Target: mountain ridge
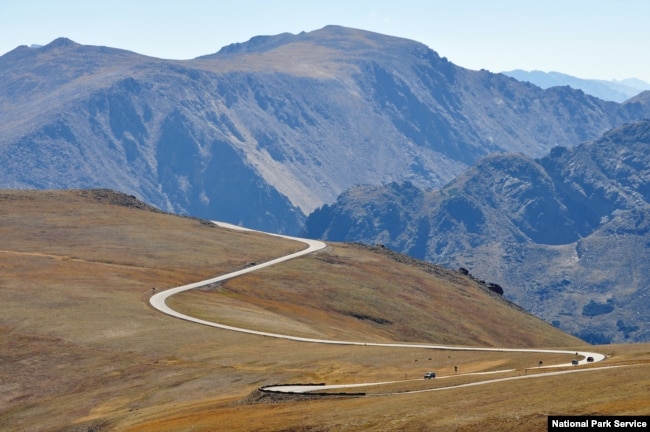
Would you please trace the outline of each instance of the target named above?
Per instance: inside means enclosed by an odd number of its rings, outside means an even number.
[[[635,96],[644,91],[650,90],[650,84],[638,79],[633,78],[622,80],[608,80],[585,79],[558,72],[545,72],[536,70],[528,71],[518,69],[501,72],[506,75],[522,81],[530,82],[544,89],[557,86],[569,85],[573,88],[581,90],[588,94],[602,99],[621,103]]]
[[[0,186],[15,188],[57,188],[106,187],[134,195],[163,210],[222,220],[274,232],[297,233],[307,214],[355,184],[410,181],[421,187],[441,187],[480,158],[492,152],[522,152],[538,158],[556,144],[568,145],[589,139],[623,122],[650,115],[650,100],[640,99],[628,104],[605,102],[566,88],[546,91],[501,75],[460,68],[419,42],[343,27],[331,26],[308,33],[263,37],[211,56],[181,61],[161,60],[114,48],[84,46],[62,39],[38,49],[20,48],[0,57],[0,114],[6,120],[0,128]]]
[[[533,159],[520,154],[490,155],[440,190],[423,190],[410,183],[357,187],[344,192],[335,204],[323,206],[307,219],[303,236],[340,241],[358,241],[370,244],[378,243],[413,256],[453,268],[464,267],[478,277],[503,286],[507,297],[526,309],[567,331],[593,343],[644,341],[650,339],[650,324],[646,318],[650,303],[645,299],[650,272],[648,251],[650,243],[650,161],[647,156],[650,143],[650,119],[615,128],[598,139],[572,148],[556,147],[545,158]]]

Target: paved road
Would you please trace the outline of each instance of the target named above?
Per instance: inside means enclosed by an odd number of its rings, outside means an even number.
[[[269,234],[276,236],[298,241],[306,243],[308,247],[298,252],[275,259],[240,270],[232,272],[209,279],[181,286],[160,292],[154,295],[150,299],[150,304],[158,310],[168,315],[178,318],[196,323],[218,328],[236,331],[251,334],[296,340],[303,340],[301,338],[235,327],[204,320],[183,314],[172,309],[166,303],[167,298],[179,293],[229,279],[280,263],[308,254],[326,247],[325,243],[316,240],[302,239],[276,234]],[[225,228],[247,231],[253,231],[248,229],[225,223],[217,222],[213,223]],[[310,341],[306,339],[303,341]]]
[[[462,384],[457,384],[435,388],[384,393],[372,394],[372,396],[379,396],[405,394],[419,393],[446,390],[474,386],[489,384],[499,382],[526,379],[532,379],[574,373],[596,371],[607,369],[622,367],[624,366],[604,366],[606,367],[586,368],[577,368],[568,370],[554,371],[542,373],[507,377],[485,380]],[[407,380],[400,381],[395,381],[368,383],[327,385],[320,384],[306,385],[274,385],[261,387],[262,391],[278,393],[297,393],[320,392],[328,390],[344,390],[381,385],[403,383]],[[470,376],[491,374],[495,374],[514,371],[511,370],[507,371],[497,371],[485,373],[476,373],[464,374],[461,376]],[[453,376],[436,377],[436,381],[444,380],[446,378],[458,377],[462,375],[451,375]],[[422,378],[410,381],[422,381]]]
[[[598,353],[579,351],[528,349],[468,347],[407,343],[370,343],[350,341],[307,338],[260,331],[230,326],[200,319],[178,312],[170,308],[166,303],[167,298],[179,293],[229,279],[283,262],[326,248],[326,244],[320,241],[293,237],[275,234],[269,234],[276,236],[305,243],[307,248],[295,253],[229,273],[210,279],[185,285],[160,292],[150,297],[150,304],[159,311],[171,316],[188,321],[212,327],[256,335],[278,338],[301,342],[325,344],[402,348],[408,348],[467,351],[516,352],[567,354],[576,354],[583,357],[578,364],[587,364],[587,358],[592,358],[594,363],[603,360],[605,355]],[[309,390],[304,386],[285,388],[275,387],[274,391],[297,392],[312,391],[316,389],[324,390],[324,386],[318,386]],[[252,231],[248,229],[225,223],[213,222],[222,227],[239,230]],[[543,368],[572,366],[570,362],[556,365],[545,366]],[[341,388],[330,386],[326,388]]]

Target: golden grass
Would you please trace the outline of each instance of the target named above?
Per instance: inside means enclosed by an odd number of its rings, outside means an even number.
[[[478,286],[475,282],[454,272],[436,268],[436,274],[428,273],[418,266],[399,264],[386,254],[369,252],[366,248],[355,245],[331,244],[326,251],[234,279],[211,289],[183,293],[171,299],[170,305],[192,315],[237,326],[282,333],[294,322],[294,334],[299,336],[374,342],[383,341],[397,341],[477,346],[520,347],[543,347],[575,345],[582,342],[561,332],[540,320],[502,302]],[[226,309],[237,310],[237,314],[227,313]],[[258,314],[259,308],[269,312]]]
[[[248,430],[265,431],[296,430],[359,430],[382,431],[388,430],[497,431],[545,431],[547,415],[604,415],[647,415],[648,399],[647,392],[650,381],[650,366],[642,365],[622,368],[535,379],[529,379],[424,393],[356,398],[339,398],[315,400],[291,401],[280,404],[264,404],[237,405],[236,400],[218,400],[173,408],[163,417],[141,413],[143,422],[136,427],[124,429],[130,431]]]
[[[147,306],[152,291],[210,277],[303,248],[300,244],[272,237],[220,229],[194,220],[102,203],[76,192],[4,192],[0,193],[0,377],[0,430],[61,431],[305,430],[545,430],[547,414],[647,414],[650,347],[646,345],[605,346],[606,364],[625,366],[619,368],[415,394],[317,400],[290,400],[277,404],[256,396],[256,387],[276,383],[299,382],[355,383],[373,381],[408,381],[363,390],[368,392],[401,391],[483,378],[461,376],[426,381],[414,380],[431,368],[442,377],[466,372],[517,369],[509,374],[533,373],[539,359],[547,363],[566,360],[564,356],[315,345],[222,331],[167,317]],[[435,275],[356,246],[331,244],[327,251],[206,289],[171,298],[176,306],[235,324],[309,335],[379,341],[449,342],[454,344],[570,346],[583,349],[586,345],[492,298],[466,280],[448,272]]]

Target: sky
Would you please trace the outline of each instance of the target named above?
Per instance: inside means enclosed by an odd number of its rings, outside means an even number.
[[[0,56],[21,45],[43,45],[63,36],[81,44],[120,48],[155,57],[170,59],[188,59],[216,52],[229,43],[244,42],[257,35],[308,32],[332,24],[367,30],[410,39],[423,43],[457,65],[474,70],[486,69],[496,73],[515,69],[553,71],[590,79],[619,80],[634,77],[650,83],[650,1],[642,0],[301,0],[0,0]]]

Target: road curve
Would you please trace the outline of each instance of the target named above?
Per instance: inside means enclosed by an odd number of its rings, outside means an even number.
[[[269,234],[274,236],[281,237],[306,243],[308,247],[300,251],[236,271],[205,280],[177,287],[160,292],[152,296],[149,301],[152,307],[170,316],[196,323],[218,328],[258,335],[297,340],[302,339],[289,336],[251,330],[242,328],[234,327],[199,319],[176,311],[171,308],[166,304],[166,300],[173,295],[210,284],[226,280],[283,262],[308,254],[326,247],[326,244],[320,241],[307,239],[302,239],[276,234]],[[212,221],[217,225],[226,228],[247,231],[254,231],[249,229],[225,223]]]
[[[564,354],[575,354],[584,358],[578,364],[586,364],[589,357],[592,362],[598,362],[606,358],[603,354],[591,352],[559,350],[536,349],[496,348],[450,346],[439,345],[410,343],[379,343],[318,339],[301,337],[260,331],[225,325],[197,318],[177,312],[166,304],[166,300],[173,295],[214,283],[226,280],[302,256],[325,248],[326,244],[321,241],[267,233],[267,234],[305,243],[308,247],[300,251],[259,264],[212,278],[159,292],[150,298],[150,303],[152,307],[170,316],[199,324],[222,329],[240,332],[254,335],[272,337],[301,342],[325,344],[402,348],[409,348],[466,351],[518,352]],[[249,229],[221,222],[213,222],[218,225],[225,228],[248,231],[255,231]],[[572,366],[570,363],[547,366],[543,368]],[[301,386],[304,391],[313,391],[314,389],[309,390]],[[276,391],[283,391],[278,387]],[[298,392],[295,388],[291,390]]]

